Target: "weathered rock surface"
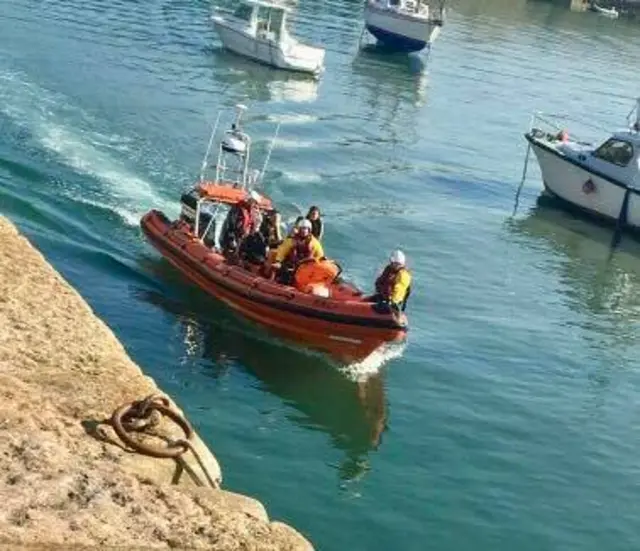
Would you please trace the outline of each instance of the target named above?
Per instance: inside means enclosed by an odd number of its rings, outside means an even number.
[[[7,220],[0,219],[0,549],[79,549],[98,546],[132,549],[168,548],[202,548],[220,550],[312,550],[311,544],[292,528],[278,522],[269,522],[265,508],[256,500],[226,491],[198,486],[184,470],[175,482],[177,463],[171,459],[156,459],[124,450],[110,426],[102,424],[119,405],[159,392],[155,384],[132,362],[115,336],[92,312],[86,303]],[[213,478],[220,478],[219,466],[210,451],[196,438],[195,445]],[[201,473],[190,452],[184,455],[194,472]],[[173,434],[165,422],[159,431]]]

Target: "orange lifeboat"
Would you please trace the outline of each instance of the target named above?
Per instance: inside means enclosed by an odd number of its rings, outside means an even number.
[[[249,172],[251,137],[242,130],[241,117],[246,107],[238,104],[236,119],[219,144],[214,179],[205,178],[205,169],[210,166],[208,161],[218,122],[214,126],[202,166],[199,182],[181,197],[181,213],[179,219],[172,222],[161,212],[153,209],[142,218],[141,227],[151,244],[193,283],[237,312],[284,338],[323,352],[346,363],[362,360],[383,344],[404,340],[408,327],[407,319],[403,313],[380,313],[356,288],[339,280],[340,267],[328,260],[300,265],[291,286],[281,284],[238,265],[231,264],[216,249],[216,216],[220,205],[233,205],[247,198],[250,189],[258,185],[266,168],[277,132],[274,136],[262,170]],[[258,199],[258,206],[265,211],[273,208],[271,200],[261,195]]]
[[[245,317],[262,325],[278,336],[324,353],[344,363],[360,362],[383,344],[404,341],[408,328],[408,322],[404,313],[378,312],[359,290],[338,279],[339,267],[330,261],[303,265],[294,280],[294,286],[283,285],[237,265],[230,265],[222,254],[210,248],[194,235],[190,225],[182,220],[172,222],[160,211],[152,210],[141,219],[141,227],[148,240],[165,258],[197,286]],[[215,195],[222,193],[216,186],[207,188]],[[218,201],[227,202],[227,196],[216,195]],[[225,194],[233,192],[226,187]]]

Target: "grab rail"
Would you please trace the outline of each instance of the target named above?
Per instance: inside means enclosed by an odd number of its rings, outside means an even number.
[[[586,127],[588,127],[602,131],[607,131],[603,128],[566,115],[540,112],[536,112],[532,115],[529,127],[529,132],[537,129],[542,131],[546,130],[538,125],[538,122],[548,126],[556,132],[560,132],[566,130],[566,126],[561,124],[551,119],[556,119],[564,121],[576,122]],[[590,146],[593,145],[593,141],[587,141],[582,137],[572,132],[574,136],[571,141],[582,145]]]

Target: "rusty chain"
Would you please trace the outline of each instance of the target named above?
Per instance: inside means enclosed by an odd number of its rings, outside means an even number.
[[[188,450],[192,452],[210,485],[215,488],[220,488],[219,483],[211,476],[200,455],[195,448],[192,441],[194,433],[192,426],[184,416],[171,407],[170,401],[166,397],[159,395],[150,395],[143,399],[121,405],[113,413],[111,417],[111,424],[119,438],[128,448],[148,456],[159,458],[171,458],[184,461],[181,456]],[[130,433],[135,432],[140,433],[159,424],[162,415],[168,417],[181,428],[184,433],[184,437],[168,441],[166,447],[157,447],[132,438]],[[202,485],[198,478],[197,483]]]

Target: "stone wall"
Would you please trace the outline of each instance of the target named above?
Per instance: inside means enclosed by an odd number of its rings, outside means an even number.
[[[0,217],[0,501],[0,545],[12,549],[74,549],[78,546],[142,548],[201,548],[221,550],[312,550],[312,545],[286,524],[270,521],[261,502],[224,490],[201,486],[171,459],[156,459],[125,450],[106,421],[117,406],[159,392],[154,382],[133,363],[109,328],[95,316],[86,303],[7,220]],[[196,435],[194,444],[210,474],[219,481],[222,476],[216,459]],[[187,463],[197,473],[199,468],[189,451]],[[167,435],[168,426],[159,427]]]

